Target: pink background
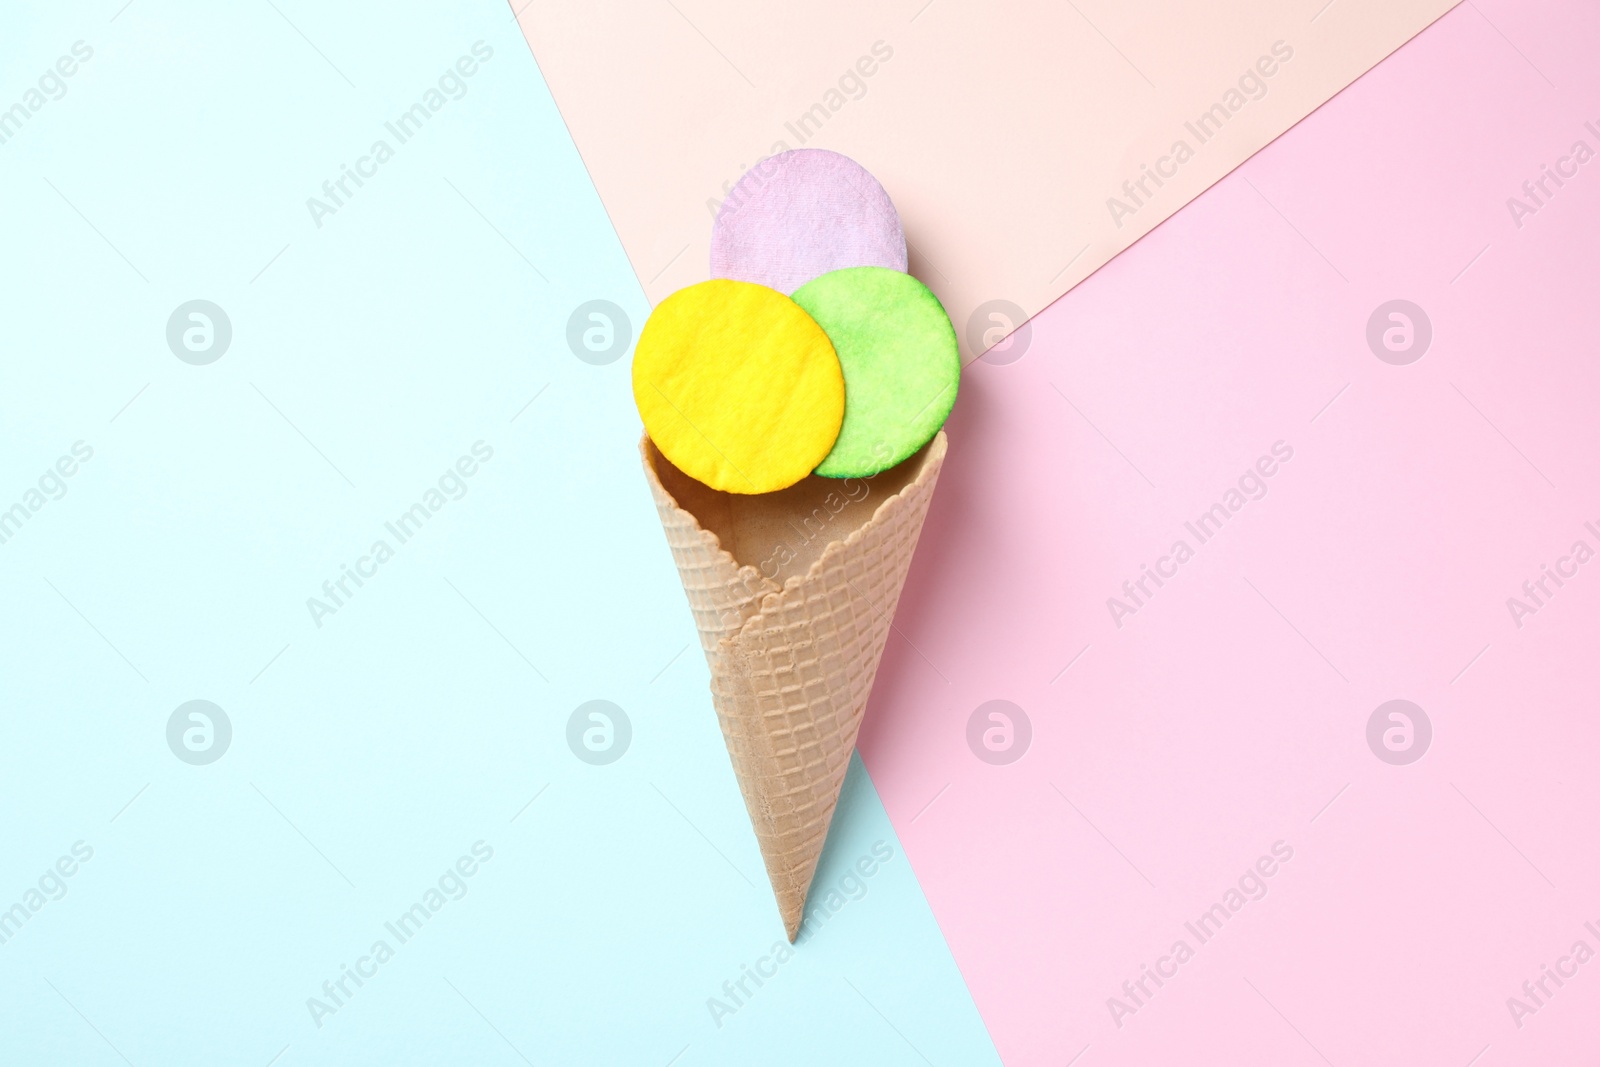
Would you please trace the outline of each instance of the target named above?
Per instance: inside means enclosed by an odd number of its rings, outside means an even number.
[[[1012,1065],[1193,1063],[1360,1064],[1573,1063],[1600,1055],[1600,958],[1589,963],[1518,1029],[1505,1002],[1581,938],[1600,952],[1600,863],[1600,787],[1596,783],[1600,558],[1591,562],[1518,630],[1505,601],[1580,538],[1600,551],[1600,450],[1595,253],[1600,240],[1600,158],[1590,162],[1519,230],[1505,201],[1580,138],[1600,152],[1600,21],[1593,5],[1469,3],[1454,11],[1035,319],[1021,359],[970,367],[950,430],[951,452],[861,737],[863,756],[1004,1061]],[[1176,539],[1279,439],[1295,456],[1135,615],[1116,628],[1105,602]],[[1409,367],[1381,363],[1364,340],[1369,314],[1395,297],[1419,303],[1434,325],[1431,350]],[[986,765],[966,747],[967,716],[991,698],[1017,702],[1033,722],[1032,747],[1011,766]],[[1434,724],[1431,748],[1409,767],[1382,763],[1366,745],[1367,717],[1395,697],[1419,703]],[[1295,853],[1208,945],[1184,930],[1280,839]],[[1118,1029],[1106,1001],[1182,936],[1198,953]]]

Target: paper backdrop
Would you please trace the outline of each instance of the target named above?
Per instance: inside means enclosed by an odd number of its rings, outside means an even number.
[[[917,1049],[991,1066],[996,1056],[871,783],[855,764],[814,886],[825,915],[791,952],[711,705],[705,661],[639,462],[626,354],[647,307],[509,12],[496,0],[394,8],[388,3],[115,1],[9,7],[0,17],[0,105],[45,82],[41,105],[0,141],[0,198],[8,206],[0,315],[0,1065],[99,1067],[610,1064],[917,1063]]]
[[[971,366],[949,428],[950,451],[858,744],[1006,1065],[1021,1067],[1133,1067],[1160,1064],[1512,1067],[1592,1063],[1600,1051],[1600,965],[1573,945],[1600,952],[1600,718],[1600,370],[1594,357],[1600,328],[1600,12],[1586,2],[1482,0],[1460,6],[1033,321],[1027,346]]]
[[[641,5],[613,0],[563,0],[518,6],[523,29],[650,302],[707,276],[710,225],[717,205],[746,169],[768,154],[805,146],[830,148],[855,157],[882,181],[902,213],[912,269],[946,304],[969,360],[1087,276],[1450,8],[1452,0],[1239,0],[1169,3],[918,0],[817,0],[779,5],[720,0],[673,0]]]

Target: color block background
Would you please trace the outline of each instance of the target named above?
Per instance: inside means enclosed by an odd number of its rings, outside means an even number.
[[[1595,854],[1600,567],[1591,560],[1518,629],[1506,602],[1581,539],[1600,551],[1600,434],[1596,428],[1600,159],[1582,165],[1518,228],[1506,201],[1582,141],[1600,151],[1599,19],[1586,5],[1471,3],[1450,14],[1032,322],[1028,341],[970,367],[950,429],[950,457],[859,747],[1007,1064],[1570,1064],[1600,1055],[1600,970],[1590,961],[1520,1021],[1506,1003],[1583,941],[1600,951],[1600,869]],[[972,711],[993,698],[1014,701],[1032,721],[1032,747],[1008,767],[978,761],[965,740]],[[1432,747],[1407,767],[1383,763],[1366,744],[1368,717],[1390,699],[1415,701],[1433,723]],[[1432,322],[1432,347],[1410,366],[1381,362],[1365,340],[1369,315],[1394,298],[1416,302]],[[1204,545],[1185,529],[1281,439],[1295,455]],[[1187,929],[1281,839],[1295,854],[1204,946]],[[1106,603],[1182,537],[1196,552],[1118,628]],[[1183,938],[1196,956],[1135,1002],[1122,990]]]
[[[1600,125],[1600,19],[1579,3],[1466,3],[1048,310],[1013,345],[968,369],[946,471],[864,732],[821,886],[882,841],[894,857],[719,1028],[705,1002],[769,951],[777,921],[708,703],[691,627],[635,465],[625,357],[591,366],[567,345],[568,318],[587,301],[612,301],[638,330],[646,303],[509,14],[500,4],[458,3],[432,12],[113,0],[77,11],[13,10],[0,37],[0,105],[9,107],[78,39],[96,53],[0,150],[7,223],[0,303],[0,507],[10,508],[80,439],[95,456],[0,546],[0,909],[12,906],[80,839],[95,855],[0,946],[0,1061],[26,1063],[793,1062],[1104,1064],[1151,1062],[1545,1064],[1593,1059],[1599,977],[1590,961],[1517,1024],[1506,1004],[1600,925],[1595,839],[1596,563],[1587,564],[1518,629],[1505,604],[1600,522],[1594,353],[1600,160],[1586,164],[1518,227],[1505,203]],[[305,1005],[480,839],[495,856],[319,1030]],[[319,629],[304,605],[481,440],[495,455]],[[1120,628],[1105,606],[1279,440],[1295,455]],[[495,55],[320,228],[305,207],[481,38]],[[172,309],[200,297],[227,310],[234,341],[211,366],[180,363],[163,336]],[[167,747],[168,716],[195,697],[226,708],[235,736],[217,763],[190,767]],[[595,697],[625,708],[634,738],[620,761],[592,767],[567,748],[567,717]],[[1367,747],[1372,710],[1399,697],[1425,709],[1434,737],[1418,762],[1394,767]],[[1410,366],[1380,362],[1365,338],[1375,308],[1413,300],[1432,322],[1432,346]],[[1030,718],[1032,742],[1013,764],[983,763],[967,742],[973,711],[1001,698]],[[1294,853],[1205,945],[1187,930],[1280,840]],[[1154,994],[1125,992],[1182,937],[1197,950]]]
[[[757,160],[801,145],[833,149],[860,161],[886,186],[904,223],[911,268],[938,295],[958,326],[964,363],[982,354],[984,334],[1036,314],[1455,5],[1456,0],[1116,0],[947,2],[943,0],[671,1],[527,0],[511,4],[651,302],[705,276],[711,211]],[[1190,130],[1215,106],[1207,132]],[[1181,137],[1192,154],[1172,148]]]
[[[5,256],[0,294],[0,510],[17,503],[77,440],[94,455],[0,543],[0,914],[26,896],[77,840],[94,855],[0,943],[0,1063],[99,1064],[811,1064],[843,1055],[880,1063],[996,1063],[993,1049],[869,780],[856,770],[818,884],[837,890],[838,910],[791,960],[769,958],[782,929],[708,699],[705,666],[638,463],[625,349],[596,366],[568,347],[568,317],[591,300],[612,301],[636,332],[648,309],[507,8],[492,1],[407,6],[120,1],[7,8],[0,36],[0,99],[9,108],[79,39],[94,55],[0,149]],[[172,310],[196,297],[216,302],[232,322],[231,347],[209,366],[180,362],[165,339]],[[232,743],[216,763],[192,767],[168,749],[168,717],[190,699],[213,700],[232,721]],[[583,763],[567,745],[568,716],[595,698],[616,702],[631,720],[632,745],[611,765]],[[494,854],[404,945],[385,930],[481,840]],[[494,452],[403,544],[386,530],[479,443]],[[395,551],[319,628],[305,604],[383,537]],[[306,1003],[383,937],[395,954],[317,1025]],[[404,145],[387,129],[481,41],[493,56],[447,90]],[[306,203],[347,166],[375,172],[317,225]],[[878,848],[892,854],[864,881],[849,869]],[[722,983],[744,979],[749,996],[732,1002]],[[360,164],[382,138],[393,158]],[[743,967],[777,972],[756,988]],[[712,996],[738,1009],[714,1018]]]

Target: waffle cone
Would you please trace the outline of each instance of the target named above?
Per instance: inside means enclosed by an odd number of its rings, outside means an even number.
[[[645,436],[640,442],[644,467],[710,668],[713,702],[790,941],[794,941],[897,605],[948,445],[942,431],[925,448],[901,464],[870,478],[837,480],[811,477],[781,492],[745,496],[715,491],[675,469]]]

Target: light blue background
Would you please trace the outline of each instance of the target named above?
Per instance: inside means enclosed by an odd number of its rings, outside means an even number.
[[[567,316],[585,300],[611,299],[642,324],[644,297],[507,7],[496,0],[433,4],[107,0],[97,3],[8,5],[0,20],[0,109],[11,107],[79,39],[95,54],[1,149],[0,511],[13,505],[79,439],[95,454],[0,550],[0,909],[11,906],[80,838],[95,854],[0,950],[0,1064],[637,1064],[996,1063],[993,1050],[867,776],[854,764],[817,885],[834,886],[880,840],[894,855],[740,1010],[717,1027],[706,1003],[783,934],[714,717],[691,620],[638,466],[626,360],[592,367],[566,347]],[[319,630],[305,605],[481,439],[494,457]],[[615,700],[632,718],[633,746],[609,767],[580,763],[564,742],[568,714],[591,698]],[[180,362],[164,339],[172,309],[195,297],[216,301],[233,322],[232,347],[209,367]],[[190,767],[167,748],[166,721],[178,704],[199,697],[226,709],[235,737],[218,763]],[[479,839],[495,854],[407,945],[383,930]],[[494,57],[404,146],[384,130],[480,39]],[[383,936],[397,955],[318,1029],[305,1002]],[[382,136],[396,155],[318,229],[305,202]]]

